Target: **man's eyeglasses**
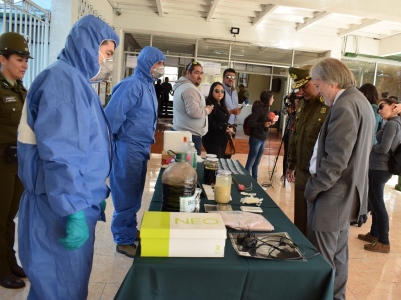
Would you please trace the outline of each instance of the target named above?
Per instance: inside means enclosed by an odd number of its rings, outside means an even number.
[[[225,77],[228,79],[236,79],[236,76],[234,75],[226,75]]]
[[[214,89],[214,91],[215,93],[224,94],[225,91],[224,90]]]
[[[198,62],[194,61],[195,62],[191,62],[191,63],[187,65],[186,70],[189,70],[192,66],[196,66],[197,65],[201,67],[203,66]]]

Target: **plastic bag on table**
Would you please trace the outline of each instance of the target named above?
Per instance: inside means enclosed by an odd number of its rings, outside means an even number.
[[[216,213],[220,213],[224,222],[225,226],[238,230],[261,231],[273,231],[274,229],[273,225],[265,218],[261,215],[248,212],[236,211],[216,211]]]

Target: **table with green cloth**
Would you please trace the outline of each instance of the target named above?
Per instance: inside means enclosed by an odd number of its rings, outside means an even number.
[[[135,259],[118,292],[115,299],[142,299],[146,300],[157,299],[172,299],[176,300],[185,299],[231,299],[255,300],[264,299],[273,299],[282,300],[291,299],[320,300],[333,298],[333,275],[332,268],[320,254],[305,260],[294,261],[284,260],[267,260],[241,256],[236,253],[229,238],[226,238],[224,258],[180,258],[140,257],[140,244]],[[262,215],[275,227],[273,232],[287,232],[293,242],[302,248],[306,257],[312,256],[315,252],[312,245],[295,226],[245,169],[241,166],[245,174],[233,174],[236,180],[247,187],[252,183],[252,192],[257,194],[256,197],[264,199],[261,206],[263,210]],[[162,198],[162,186],[161,177],[165,169],[161,169],[155,187],[155,191],[149,209],[151,211],[160,211]],[[237,188],[237,184],[233,183],[231,191],[232,200],[230,204],[234,210],[239,210],[241,195]],[[198,163],[197,171],[199,184],[203,183],[203,163]],[[216,204],[202,196],[201,201],[201,213],[205,203]]]

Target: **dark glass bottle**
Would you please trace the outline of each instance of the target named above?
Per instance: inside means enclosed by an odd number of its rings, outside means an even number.
[[[180,212],[180,197],[190,197],[194,196],[195,191],[197,183],[197,174],[195,170],[186,160],[186,153],[176,153],[175,162],[169,165],[164,172],[162,176],[163,195],[161,211]]]
[[[204,174],[203,181],[204,179],[204,184],[210,185],[214,185],[216,181],[216,176],[219,165],[219,162],[217,158],[213,158],[207,157],[206,158],[204,162]]]

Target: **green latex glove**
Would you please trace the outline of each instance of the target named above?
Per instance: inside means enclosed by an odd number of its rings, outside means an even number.
[[[89,232],[85,217],[84,211],[79,211],[79,212],[69,215],[67,220],[66,227],[66,238],[60,238],[59,241],[65,248],[71,250],[78,249],[86,242],[89,237]]]
[[[105,211],[106,209],[107,204],[106,200],[104,200],[99,204],[102,210]]]

